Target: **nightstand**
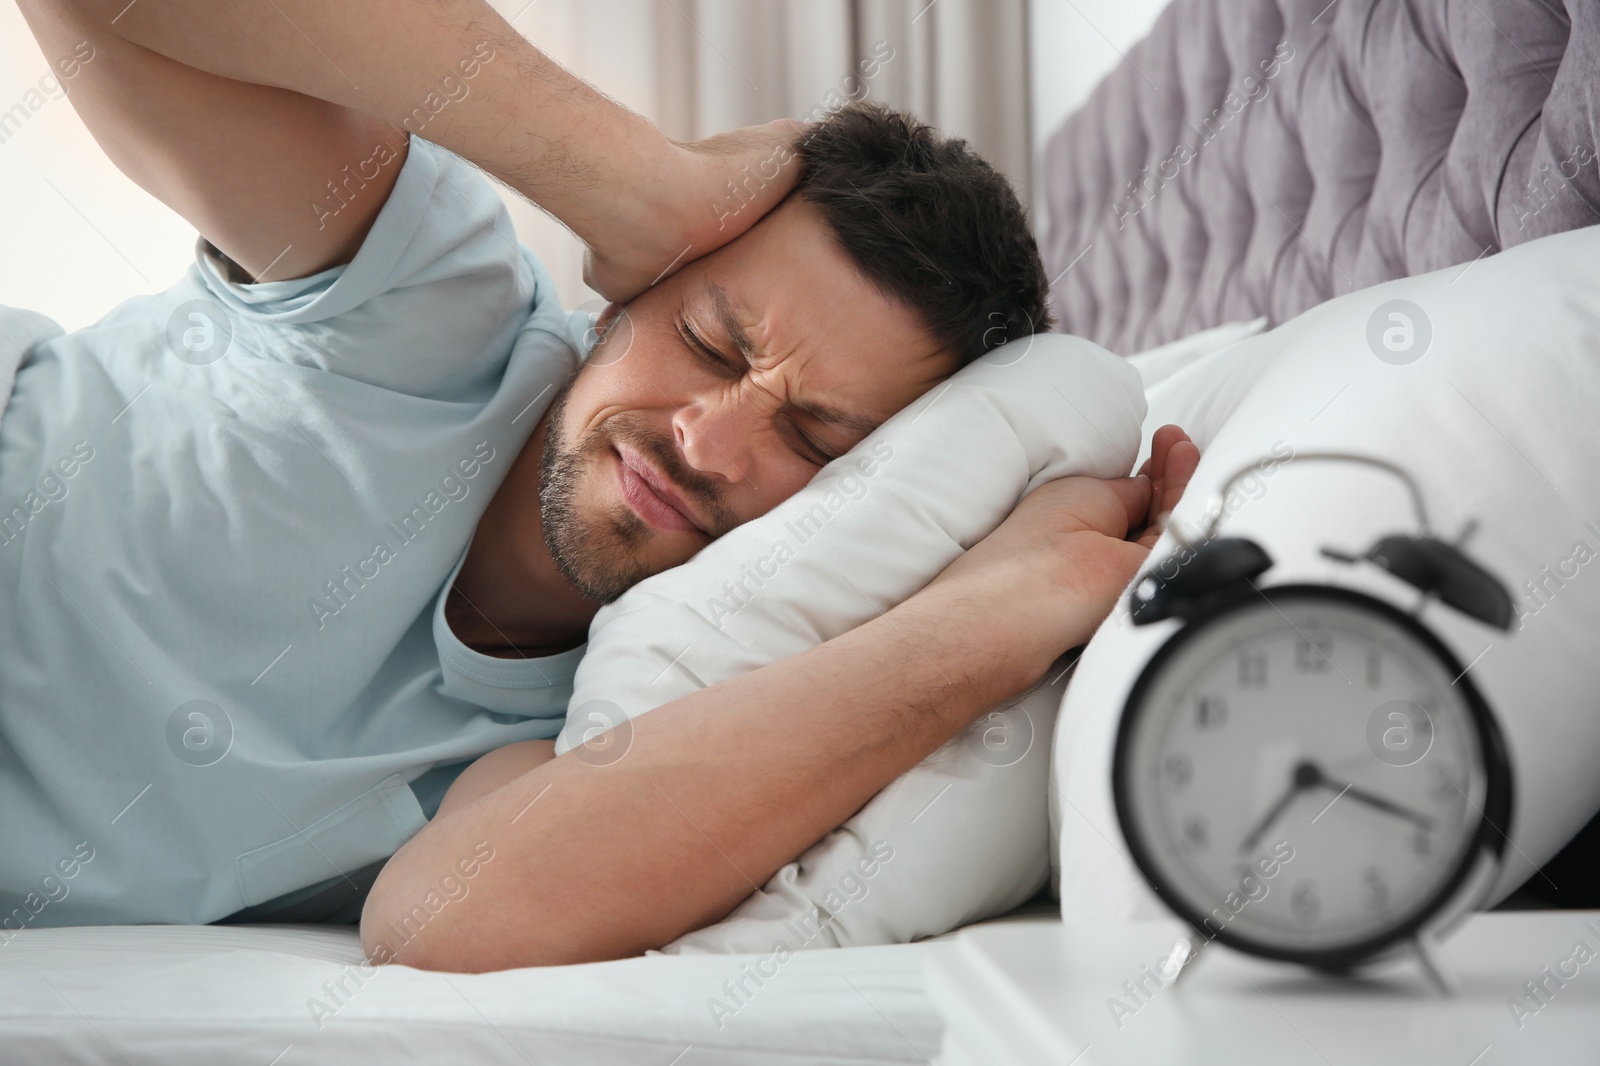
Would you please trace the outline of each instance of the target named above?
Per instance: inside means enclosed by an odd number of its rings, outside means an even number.
[[[1064,926],[1060,920],[1015,921],[974,928],[932,948],[927,966],[927,986],[946,1023],[939,1066],[1206,1066],[1241,1064],[1269,1066],[1500,1066],[1524,1063],[1557,1066],[1600,1063],[1600,911],[1529,911],[1477,914],[1445,941],[1441,951],[1458,984],[1453,998],[1436,992],[1414,960],[1399,959],[1360,979],[1340,980],[1288,965],[1258,960],[1215,945],[1207,948],[1178,985],[1162,978],[1162,963],[1186,928],[1176,921],[1151,921],[1111,927]]]

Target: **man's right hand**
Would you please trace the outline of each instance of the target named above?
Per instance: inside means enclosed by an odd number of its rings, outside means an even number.
[[[991,611],[1012,638],[1032,650],[1040,675],[1062,652],[1085,643],[1109,613],[1160,535],[1161,518],[1176,505],[1198,464],[1199,450],[1179,427],[1168,425],[1156,432],[1151,457],[1135,477],[1109,480],[1074,475],[1049,482],[1028,494],[997,528],[948,566],[924,591],[936,595],[955,594],[978,609]]]

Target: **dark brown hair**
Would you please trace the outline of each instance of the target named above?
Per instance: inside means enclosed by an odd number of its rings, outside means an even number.
[[[795,193],[820,208],[839,242],[865,277],[889,297],[918,313],[937,340],[965,365],[1005,341],[1049,329],[1048,282],[1024,209],[1006,179],[962,140],[946,137],[907,114],[873,103],[855,101],[813,126],[799,141],[796,149],[804,169]]]

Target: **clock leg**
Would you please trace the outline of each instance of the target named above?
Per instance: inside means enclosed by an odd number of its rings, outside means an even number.
[[[1200,956],[1207,942],[1186,936],[1176,940],[1160,968],[1163,972],[1176,967],[1169,987],[1175,987],[1197,969]]]
[[[1458,985],[1453,970],[1449,965],[1440,948],[1438,941],[1427,932],[1420,932],[1413,938],[1412,945],[1425,972],[1440,993],[1447,997],[1455,997]]]

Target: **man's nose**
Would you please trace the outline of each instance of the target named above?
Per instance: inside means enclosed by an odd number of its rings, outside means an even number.
[[[672,419],[674,438],[685,459],[697,471],[732,482],[748,480],[752,463],[752,444],[759,420],[766,415],[759,409],[761,405],[745,398],[720,393],[713,395],[697,396],[677,409]]]

